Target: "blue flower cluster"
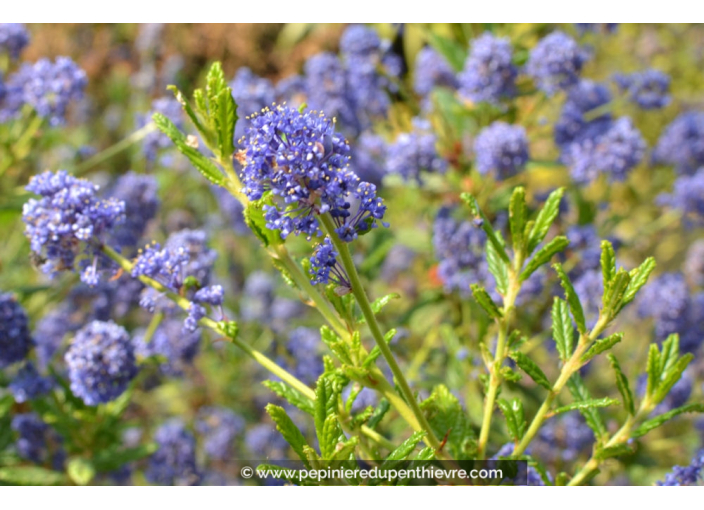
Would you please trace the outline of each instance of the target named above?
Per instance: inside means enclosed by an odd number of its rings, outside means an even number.
[[[17,403],[22,403],[32,400],[49,392],[53,386],[53,380],[42,376],[38,373],[33,363],[28,361],[19,371],[10,384],[9,389]]]
[[[65,356],[72,392],[81,398],[88,405],[96,405],[114,400],[123,393],[138,371],[135,360],[133,343],[127,331],[113,322],[93,321],[77,332]]]
[[[25,359],[34,344],[32,337],[29,330],[28,319],[26,313],[22,307],[12,295],[7,293],[0,293],[0,369]]]
[[[666,73],[654,69],[650,69],[643,72],[635,73],[628,75],[618,74],[614,76],[614,79],[621,90],[628,93],[630,100],[644,110],[658,109],[663,108],[669,104],[671,100],[669,93],[671,79]]]
[[[463,70],[458,76],[459,84],[459,92],[461,96],[474,102],[482,102],[497,103],[502,100],[514,97],[516,92],[515,81],[518,71],[512,60],[513,56],[510,41],[506,38],[499,38],[487,33],[472,41],[471,49]]]
[[[43,272],[52,275],[64,270],[72,270],[78,257],[82,254],[88,256],[80,261],[81,280],[90,285],[96,285],[99,280],[99,272],[106,263],[100,257],[99,248],[103,235],[124,219],[125,203],[114,198],[100,199],[96,194],[98,187],[85,180],[76,178],[64,171],[53,172],[48,171],[32,178],[26,187],[27,191],[40,195],[40,200],[31,199],[23,206],[23,220],[26,225],[25,234],[29,240],[32,251],[47,260],[40,266]]]
[[[664,481],[658,481],[655,485],[662,486],[687,486],[698,485],[704,478],[704,449],[694,455],[691,463],[687,466],[674,466],[672,471],[666,475]]]
[[[33,64],[25,64],[7,80],[5,97],[0,104],[0,122],[16,117],[20,114],[22,106],[26,104],[32,107],[40,117],[46,118],[51,126],[64,125],[67,109],[70,103],[82,99],[87,82],[85,72],[81,69],[68,57],[58,57],[54,63],[47,59],[42,59]]]
[[[360,181],[356,174],[349,169],[349,145],[334,129],[334,123],[323,115],[313,111],[303,113],[291,108],[279,106],[271,110],[266,109],[251,118],[246,137],[243,174],[244,192],[250,200],[260,200],[268,189],[284,204],[264,205],[268,229],[279,230],[283,239],[292,233],[316,237],[320,232],[317,215],[330,213],[337,226],[336,231],[345,242],[353,241],[358,234],[377,226],[377,220],[381,220],[386,210],[382,200],[376,196],[376,186]],[[351,213],[352,201],[357,202],[357,212]]]
[[[201,476],[196,463],[196,442],[194,436],[186,429],[184,424],[178,419],[173,419],[161,425],[153,435],[158,447],[157,451],[150,457],[146,473],[147,479],[152,483],[162,485],[171,485],[188,486],[199,485]]]
[[[582,416],[577,412],[569,412],[553,418],[543,425],[532,447],[534,455],[543,461],[552,464],[559,460],[566,463],[574,462],[583,454],[588,453],[595,440],[594,435]]]
[[[0,23],[0,51],[9,54],[11,59],[17,59],[22,51],[29,43],[30,39],[29,34],[23,24],[17,23]]]
[[[658,141],[654,151],[653,157],[656,162],[669,165],[673,165],[680,174],[692,174],[704,165],[704,112],[689,111],[681,114],[667,126]]]
[[[442,55],[430,47],[425,47],[419,51],[416,57],[414,73],[414,91],[419,95],[425,98],[437,87],[446,87],[453,90],[458,88],[459,83],[456,74]]]
[[[204,443],[204,450],[209,457],[214,460],[227,460],[233,455],[234,443],[235,439],[244,432],[245,422],[243,418],[229,409],[222,407],[204,407],[199,410],[195,426],[196,431],[202,436]]]
[[[355,174],[359,176],[362,181],[369,182],[377,186],[381,186],[383,178],[386,173],[385,164],[387,156],[387,145],[385,141],[381,136],[368,132],[363,132],[351,148],[351,158],[350,165]]]
[[[389,174],[397,174],[407,181],[421,182],[421,172],[442,173],[447,170],[448,162],[439,155],[436,147],[437,139],[436,135],[432,133],[429,122],[414,118],[413,125],[414,130],[409,133],[402,133],[388,146],[386,156],[386,169]]]
[[[145,232],[148,222],[156,216],[160,204],[156,179],[152,176],[140,175],[131,171],[119,177],[115,183],[108,192],[108,195],[125,203],[125,214],[124,221],[111,232],[109,243],[113,246],[124,249],[133,249],[137,246]]]
[[[691,175],[680,175],[675,181],[672,193],[660,195],[657,199],[658,203],[662,205],[667,205],[681,211],[686,219],[695,224],[701,224],[704,220],[704,166],[695,173]]]
[[[477,168],[480,174],[485,175],[492,173],[496,179],[500,181],[512,177],[523,169],[529,158],[528,142],[525,130],[522,126],[510,125],[504,122],[497,121],[481,131],[477,137],[474,144]]]
[[[236,73],[234,79],[228,84],[232,91],[232,95],[236,102],[238,107],[237,113],[240,118],[244,118],[257,112],[270,105],[276,101],[276,92],[274,86],[270,80],[258,76],[252,72],[250,68],[246,67],[241,67]],[[242,122],[238,122],[236,126],[235,139],[237,140],[244,135],[244,127]]]
[[[11,424],[11,428],[17,433],[18,437],[16,444],[17,453],[22,458],[38,464],[43,463],[50,460],[54,469],[63,469],[63,464],[65,457],[65,453],[60,445],[61,439],[56,432],[45,423],[41,419],[36,413],[23,413],[14,415]]]
[[[323,241],[316,246],[313,255],[310,260],[310,272],[313,283],[327,284],[332,282],[342,289],[351,289],[351,285],[344,269],[340,265],[337,260],[338,254],[333,245],[330,238],[326,236]]]
[[[531,51],[526,67],[526,72],[535,80],[537,87],[548,95],[552,95],[561,90],[566,90],[578,83],[581,70],[584,64],[588,59],[588,54],[571,38],[562,32],[556,31],[543,38]]]

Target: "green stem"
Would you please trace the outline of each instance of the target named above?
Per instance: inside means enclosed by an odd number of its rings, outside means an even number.
[[[145,138],[149,134],[157,129],[155,123],[151,122],[110,147],[104,150],[78,165],[74,171],[74,175],[79,175],[96,166],[111,158]]]
[[[227,339],[262,366],[308,398],[312,400],[316,399],[315,391],[294,376],[262,353],[239,340],[224,333],[217,322],[205,316],[198,322],[203,326],[208,328]],[[189,300],[171,291],[157,281],[140,275],[139,279],[145,284],[164,294],[182,309],[187,311],[191,304]],[[114,261],[126,272],[131,273],[134,264],[107,245],[103,245],[102,250],[108,257]],[[396,447],[377,432],[364,425],[360,429],[364,435],[388,449],[392,450]]]
[[[340,240],[335,231],[335,225],[329,214],[319,216],[324,229],[331,239],[339,255],[342,264],[350,280],[351,288],[376,343],[391,369],[395,379],[420,428],[427,433],[426,440],[430,446],[434,448],[441,457],[440,444],[428,422],[421,410],[413,393],[390,348],[386,342],[359,277],[347,244]]]
[[[605,317],[601,317],[592,329],[590,333],[581,335],[579,342],[574,352],[562,367],[559,377],[552,387],[532,421],[528,429],[519,443],[514,450],[513,455],[517,456],[522,454],[537,434],[551,409],[553,403],[573,374],[577,372],[583,365],[581,358],[582,356],[608,325],[608,321]]]
[[[522,265],[522,257],[517,256],[515,262],[515,269],[510,269],[507,293],[504,299],[503,316],[497,320],[499,328],[497,343],[493,361],[491,365],[489,384],[485,399],[483,416],[478,445],[477,458],[481,459],[485,454],[493,416],[495,403],[499,388],[502,382],[502,378],[500,370],[507,355],[507,342],[509,330],[514,310],[515,302],[521,286],[518,276]]]

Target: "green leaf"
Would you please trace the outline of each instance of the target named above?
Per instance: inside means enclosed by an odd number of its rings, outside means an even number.
[[[187,139],[169,119],[160,113],[154,113],[153,119],[157,127],[166,135],[170,138],[180,152],[185,155],[201,174],[212,183],[220,186],[224,186],[224,176],[218,167],[208,158],[201,153],[195,148],[189,145]]]
[[[170,85],[166,87],[173,92],[176,100],[181,104],[184,110],[206,143],[212,145],[214,137],[210,129],[206,127],[186,99],[183,93],[174,85]]]
[[[217,98],[221,92],[227,89],[227,82],[220,62],[214,62],[211,66],[206,77],[206,93],[209,105],[212,109],[216,103],[217,105]]]
[[[437,385],[430,397],[422,402],[420,406],[426,416],[433,431],[438,438],[447,438],[445,449],[455,459],[461,460],[468,457],[467,444],[476,436],[469,423],[465,412],[457,398],[443,385]]]
[[[622,370],[615,356],[611,352],[607,356],[612,367],[615,372],[616,376],[617,387],[622,396],[624,407],[630,415],[635,415],[635,407],[632,393],[629,386],[628,380]]]
[[[497,402],[497,403],[506,420],[506,422],[510,437],[517,442],[521,440],[525,432],[526,424],[522,402],[518,399],[515,398],[510,402],[500,397]]]
[[[586,333],[586,324],[583,309],[573,286],[563,268],[561,264],[557,263],[552,266],[556,271],[561,281],[561,284],[565,292],[565,296],[570,308],[570,310],[577,326],[578,331],[583,334]]]
[[[530,359],[527,355],[519,351],[514,351],[509,354],[509,357],[515,361],[517,365],[539,385],[548,390],[552,390],[552,386],[547,377],[537,364]]]
[[[388,400],[384,398],[380,402],[367,422],[367,426],[373,429],[377,426],[389,410],[390,408],[390,404]]]
[[[92,460],[97,471],[102,472],[107,472],[116,470],[129,463],[138,461],[151,455],[158,449],[158,445],[152,442],[133,448],[127,448],[117,447],[103,450],[96,452]]]
[[[501,311],[483,287],[478,284],[471,284],[470,287],[473,295],[475,299],[492,319],[500,319],[503,315]]]
[[[574,330],[572,320],[569,314],[569,307],[565,301],[555,296],[552,311],[552,331],[558,353],[561,360],[566,361],[572,355],[574,340]]]
[[[608,287],[604,289],[604,294],[602,299],[604,311],[608,314],[608,316],[613,318],[622,308],[621,304],[628,285],[630,281],[630,275],[622,268],[620,268],[613,277]]]
[[[513,247],[515,253],[523,251],[524,247],[524,237],[527,215],[525,197],[525,192],[524,188],[519,186],[514,189],[509,204],[509,221]]]
[[[620,342],[623,338],[623,333],[616,333],[605,338],[597,340],[587,351],[581,358],[582,363],[585,363],[597,355],[602,353],[610,349],[615,345]]]
[[[234,140],[235,126],[238,119],[237,112],[237,105],[229,88],[225,88],[218,95],[216,99],[217,105],[214,122],[218,135],[218,143],[220,155],[223,160],[229,160],[234,152]]]
[[[558,408],[554,411],[555,414],[559,414],[575,410],[584,410],[592,408],[606,407],[619,404],[619,401],[607,397],[599,399],[590,399],[578,401]]]
[[[467,54],[467,50],[462,46],[453,40],[448,38],[443,37],[433,32],[428,32],[429,40],[430,45],[439,53],[441,54],[454,70],[455,72],[459,72],[463,69]]]
[[[383,308],[393,300],[401,298],[398,293],[392,293],[376,299],[375,301],[371,303],[371,308],[375,315],[379,313]],[[360,324],[366,323],[366,319],[362,316],[356,321]]]
[[[413,452],[420,441],[426,436],[426,432],[422,431],[416,431],[409,438],[404,441],[394,450],[390,453],[380,466],[381,469],[392,469],[409,456]]]
[[[623,443],[608,447],[597,448],[595,457],[599,460],[603,460],[623,455],[632,454],[634,451],[633,447],[627,443]]]
[[[307,444],[305,438],[301,432],[291,419],[283,408],[272,404],[268,404],[265,408],[266,411],[275,423],[278,431],[306,465],[306,467],[310,467],[304,449]]]
[[[333,459],[338,443],[344,441],[345,437],[335,414],[330,414],[324,421],[322,434],[318,434],[319,446],[322,459],[331,460]]]
[[[432,460],[435,456],[435,452],[433,448],[431,447],[425,447],[415,456],[413,460],[417,460],[422,461]]]
[[[671,366],[667,372],[663,374],[659,387],[653,398],[656,403],[662,402],[672,388],[681,378],[683,373],[694,357],[694,354],[689,353],[678,359],[676,363],[672,366]]]
[[[555,254],[560,252],[568,246],[569,240],[563,236],[557,236],[539,250],[529,261],[520,275],[520,281],[522,282],[526,280],[540,267],[547,263]]]
[[[502,296],[506,295],[508,287],[508,266],[502,259],[496,250],[493,243],[486,243],[486,253],[488,266],[489,270],[494,277],[496,284],[496,289]],[[497,232],[497,236],[503,244],[503,241]]]
[[[643,423],[632,433],[631,437],[636,438],[640,437],[646,434],[650,431],[662,425],[669,420],[681,414],[695,412],[700,413],[704,413],[704,404],[700,403],[692,403],[677,408],[648,420]]]
[[[349,349],[350,347],[348,343],[342,341],[342,339],[327,326],[322,326],[320,331],[322,340],[335,354],[341,362],[347,365],[354,365]]]
[[[656,266],[655,259],[649,256],[641,265],[630,272],[630,281],[621,303],[621,307],[622,307],[629,303],[634,299],[636,294],[647,282],[650,275]]]
[[[657,391],[660,381],[660,370],[659,365],[660,353],[656,344],[651,344],[649,348],[647,363],[647,381],[646,396],[652,396]]]
[[[606,428],[596,407],[587,407],[579,410],[589,427],[594,431],[597,441],[606,434]],[[575,372],[567,383],[568,388],[575,402],[594,401],[579,374]]]
[[[280,381],[265,380],[262,384],[292,405],[305,412],[311,415],[314,415],[314,402],[295,389]]]
[[[511,260],[505,250],[504,245],[493,229],[489,221],[479,207],[473,195],[465,192],[460,195],[460,197],[468,206],[474,216],[482,220],[481,227],[487,235],[488,239],[493,245],[498,255],[506,264],[510,264]]]
[[[378,346],[379,345],[375,345],[365,359],[362,364],[363,367],[367,368],[372,365],[379,356],[381,352]],[[397,333],[397,329],[391,329],[384,335],[384,340],[388,345]]]
[[[263,207],[267,202],[263,199],[261,200],[249,202],[244,209],[243,214],[245,222],[255,235],[262,243],[266,247],[284,244],[278,231],[271,230],[266,227],[266,221]]]
[[[529,236],[527,253],[531,254],[545,237],[559,212],[559,205],[564,192],[564,188],[558,188],[551,193],[547,199],[544,206],[539,213],[531,230]]]
[[[7,467],[0,468],[0,482],[11,485],[37,486],[54,485],[65,485],[67,480],[63,473],[58,472],[39,467],[21,466]]]
[[[603,279],[603,288],[605,289],[609,288],[610,283],[615,275],[616,271],[616,266],[615,253],[611,242],[602,239],[601,244],[601,264]]]
[[[322,444],[324,440],[324,424],[328,416],[332,415],[336,416],[337,404],[338,398],[341,392],[340,386],[337,382],[334,377],[329,374],[323,374],[318,380],[316,390],[316,396],[314,420],[319,442]]]
[[[84,486],[90,483],[96,475],[96,470],[92,463],[86,459],[78,457],[74,457],[68,461],[67,468],[67,473],[73,482],[80,486]]]
[[[355,450],[359,442],[358,436],[352,436],[349,440],[343,441],[338,442],[335,448],[332,460],[339,461],[348,460]],[[344,439],[344,436],[341,438]]]

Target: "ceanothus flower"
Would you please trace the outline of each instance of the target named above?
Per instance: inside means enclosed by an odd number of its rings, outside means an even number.
[[[27,356],[34,343],[29,330],[28,319],[25,311],[22,307],[12,295],[8,293],[0,293],[0,369],[17,362],[24,360]]]
[[[578,183],[585,184],[596,180],[600,174],[605,174],[610,181],[624,181],[628,174],[645,156],[646,145],[640,132],[633,125],[630,119],[625,116],[617,120],[603,133],[594,137],[585,137],[578,141],[571,144],[564,158],[569,165],[572,178]]]
[[[49,392],[53,386],[53,381],[49,378],[45,378],[38,373],[33,363],[27,362],[19,371],[9,385],[9,389],[17,403],[23,403],[32,400]]]
[[[99,247],[105,234],[124,220],[125,203],[114,198],[100,199],[96,196],[98,187],[83,179],[78,179],[64,171],[53,172],[48,171],[32,178],[25,189],[42,197],[38,200],[30,198],[23,208],[23,220],[25,224],[25,235],[29,240],[32,251],[46,261],[40,266],[43,272],[53,276],[61,271],[73,269],[77,258],[82,255],[87,256],[78,262],[81,269],[81,280],[90,285],[96,285],[98,281],[98,271],[104,269],[105,261],[100,255]]]
[[[152,122],[152,118],[155,113],[159,113],[164,115],[175,124],[178,129],[184,130],[183,107],[174,97],[163,97],[152,100],[151,109],[147,114],[137,116],[137,124],[139,129]],[[173,147],[173,143],[168,136],[163,133],[159,130],[154,130],[144,137],[142,145],[144,154],[148,162],[152,163],[156,160],[159,150],[165,149]]]
[[[531,51],[529,59],[526,65],[526,72],[535,80],[537,87],[548,95],[552,95],[561,90],[566,90],[579,82],[579,75],[584,64],[588,59],[587,53],[571,38],[559,30],[543,38]]]
[[[459,92],[461,96],[474,102],[482,102],[497,103],[503,99],[514,97],[516,92],[515,81],[517,74],[517,69],[512,60],[512,48],[508,38],[498,38],[486,32],[472,42],[470,52],[463,69],[459,76]]]
[[[668,105],[671,100],[669,93],[671,79],[666,73],[654,69],[650,69],[643,72],[635,73],[628,75],[617,75],[613,77],[620,89],[628,93],[630,100],[644,110],[660,109]]]
[[[445,87],[455,90],[458,86],[458,80],[454,71],[442,55],[430,47],[423,47],[416,56],[414,75],[414,89],[417,94],[424,97],[428,95],[435,87]]]
[[[389,144],[386,154],[386,166],[388,173],[401,175],[405,181],[421,182],[421,172],[443,173],[447,170],[448,162],[439,155],[436,147],[437,137],[431,130],[429,122],[414,118],[413,129],[410,133],[401,133],[393,143]]]
[[[59,444],[61,440],[57,433],[41,420],[40,416],[35,413],[23,413],[14,415],[11,424],[11,428],[19,435],[15,446],[20,457],[38,464],[43,463],[50,458],[54,467],[61,470],[65,454]]]
[[[673,165],[680,174],[692,174],[704,164],[704,112],[689,111],[681,114],[667,126],[658,141],[654,151],[653,158],[657,163]]]
[[[0,51],[9,54],[11,59],[15,60],[18,59],[21,52],[29,43],[30,39],[29,34],[24,25],[20,23],[0,23]]]
[[[179,376],[183,374],[186,367],[190,366],[198,353],[200,348],[201,335],[200,331],[191,332],[183,330],[182,322],[166,317],[155,331],[150,341],[146,343],[143,332],[135,336],[135,352],[141,357],[161,356],[164,360],[159,367],[162,373],[169,376]]]
[[[387,145],[385,141],[382,137],[367,131],[364,131],[351,148],[351,167],[356,174],[364,181],[380,186],[386,172],[384,165],[387,153]]]
[[[564,154],[573,142],[588,138],[593,138],[607,131],[611,124],[612,117],[610,113],[606,112],[600,114],[594,118],[590,119],[585,118],[585,114],[606,104],[611,101],[611,94],[606,86],[589,80],[582,80],[569,90],[567,100],[564,105],[559,118],[554,127],[554,136],[555,142],[560,148]]]
[[[196,442],[194,437],[179,419],[172,419],[161,425],[155,433],[154,439],[158,445],[157,451],[151,456],[145,473],[148,480],[152,483],[160,485],[169,485],[188,486],[199,485],[201,476],[196,463]]]
[[[203,437],[205,453],[213,460],[227,460],[233,455],[233,445],[235,438],[244,432],[245,422],[243,418],[231,410],[223,407],[204,407],[199,410],[197,420],[195,426],[196,431]]]
[[[691,463],[687,466],[674,466],[672,471],[666,475],[664,480],[655,483],[659,486],[693,486],[704,480],[704,450],[701,450],[694,455]]]
[[[690,295],[688,287],[683,275],[679,273],[664,273],[653,280],[640,292],[638,312],[641,317],[653,317],[657,340],[663,340],[670,334],[684,330],[687,322],[687,314],[690,301]]]
[[[276,102],[289,104],[291,106],[297,108],[304,103],[306,103],[308,94],[307,92],[306,81],[304,77],[300,75],[291,75],[277,82],[275,87],[276,93]]]
[[[681,210],[686,219],[690,220],[696,224],[700,224],[704,219],[704,167],[692,175],[681,175],[675,180],[673,193],[660,195],[657,200],[662,205],[668,205],[676,209]]]
[[[523,169],[529,158],[528,142],[525,130],[522,126],[509,125],[498,120],[482,130],[477,137],[474,144],[474,149],[477,161],[477,168],[480,174],[484,175],[492,173],[497,180],[504,180],[515,175]]]
[[[121,395],[138,372],[135,360],[133,344],[127,331],[113,322],[93,321],[77,332],[65,357],[72,392],[88,405],[96,405],[114,400]]]
[[[323,241],[317,245],[310,260],[310,267],[309,271],[312,277],[311,279],[314,284],[327,284],[332,282],[345,289],[351,289],[351,285],[348,277],[345,271],[338,262],[337,258],[339,255],[332,243],[330,237],[326,236]]]
[[[156,179],[152,176],[140,175],[131,171],[118,178],[108,195],[125,203],[125,220],[111,232],[111,245],[123,248],[135,248],[145,231],[148,221],[155,217],[160,204]]]
[[[356,106],[349,88],[347,73],[340,59],[332,53],[324,52],[311,57],[304,63],[305,81],[309,107],[322,112],[327,116],[340,122],[343,128],[355,134],[361,131],[360,121],[357,117]]]
[[[356,174],[349,169],[349,145],[334,129],[334,123],[323,115],[313,111],[302,112],[278,105],[274,110],[264,109],[259,116],[252,116],[244,143],[245,149],[240,155],[243,162],[242,174],[245,193],[250,200],[260,200],[268,190],[274,197],[274,205],[264,205],[267,228],[279,231],[283,239],[292,233],[303,233],[310,237],[321,234],[317,215],[329,213],[335,222],[338,235],[346,242],[352,241],[357,235],[377,226],[377,221],[382,219],[386,209],[381,199],[377,197],[375,185],[360,181]],[[356,210],[352,207],[354,201]]]
[[[0,122],[19,115],[21,109],[24,104],[31,106],[39,116],[48,119],[50,126],[64,125],[66,112],[70,102],[82,99],[87,80],[85,72],[81,69],[69,57],[57,57],[55,62],[45,59],[41,59],[33,64],[26,63],[17,72],[10,76],[6,84],[6,95],[0,115]]]

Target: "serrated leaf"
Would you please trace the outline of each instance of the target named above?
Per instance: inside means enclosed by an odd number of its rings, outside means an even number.
[[[227,82],[220,62],[214,62],[211,66],[206,77],[206,92],[210,108],[213,108],[217,103],[217,98],[222,91],[227,89]]]
[[[667,372],[662,375],[660,384],[653,398],[656,403],[660,403],[665,398],[672,388],[681,378],[683,373],[694,357],[690,352],[679,359],[677,361],[673,366],[669,368]]]
[[[558,188],[549,195],[543,207],[539,213],[530,232],[527,249],[528,254],[532,253],[535,249],[545,237],[559,212],[559,206],[564,192],[564,188]]]
[[[575,410],[582,410],[594,408],[606,407],[619,404],[619,401],[607,397],[599,399],[590,399],[578,401],[558,408],[554,411],[554,414],[559,414]]]
[[[160,131],[170,138],[180,152],[186,156],[197,170],[207,179],[212,183],[220,186],[224,185],[224,176],[218,167],[208,158],[201,153],[195,148],[188,145],[185,137],[169,119],[160,113],[154,113],[152,118]]]
[[[524,241],[525,227],[527,219],[527,215],[525,197],[525,192],[524,188],[519,186],[514,189],[509,204],[509,223],[512,239],[512,245],[515,252],[523,251],[524,247]]]
[[[96,471],[94,466],[89,460],[78,457],[70,458],[67,464],[67,473],[73,482],[77,485],[84,486],[90,483],[96,475]]]
[[[610,352],[607,357],[616,375],[617,387],[622,396],[624,407],[630,415],[635,415],[635,409],[633,397],[628,381],[620,366],[615,356]]]
[[[630,275],[621,267],[616,273],[609,284],[608,288],[605,288],[602,301],[604,311],[609,314],[610,317],[614,317],[622,307],[622,301],[630,280]]]
[[[11,485],[37,486],[54,485],[63,485],[67,483],[67,480],[63,473],[58,472],[39,467],[25,466],[16,466],[12,467],[6,467],[0,468],[0,482]]]
[[[311,415],[314,415],[314,402],[295,389],[280,381],[265,380],[262,384],[292,405],[305,412]]]
[[[213,135],[210,129],[203,124],[201,120],[193,109],[183,93],[174,85],[170,85],[166,88],[172,91],[176,99],[182,106],[182,107],[206,143],[212,145],[213,139]]]
[[[621,307],[622,307],[631,302],[635,297],[637,292],[646,284],[649,277],[653,270],[655,269],[656,265],[654,258],[649,257],[637,268],[633,270],[629,273],[631,278],[621,303]]]
[[[564,270],[561,264],[557,263],[552,266],[556,271],[561,282],[561,284],[565,292],[565,298],[569,305],[570,310],[577,326],[578,331],[582,334],[586,333],[586,323],[582,306],[572,284]]]
[[[660,381],[660,372],[659,365],[660,353],[656,344],[651,344],[649,348],[647,363],[647,381],[646,396],[652,396],[658,388]]]
[[[459,196],[468,206],[474,216],[482,220],[481,227],[487,235],[489,241],[493,244],[497,254],[506,264],[510,264],[511,262],[509,257],[505,250],[505,246],[496,233],[488,220],[479,207],[474,196],[469,193],[464,192]]]
[[[418,444],[427,434],[423,431],[418,431],[413,433],[410,437],[401,443],[396,449],[392,451],[382,463],[380,467],[382,469],[392,469],[399,464],[399,462],[404,460],[411,454]]]
[[[248,203],[243,212],[243,216],[246,224],[265,247],[280,245],[283,241],[278,231],[271,230],[266,227],[265,213],[263,207],[266,203],[262,200],[254,201]]]
[[[341,340],[339,336],[335,333],[327,326],[322,326],[320,331],[322,340],[335,354],[342,363],[349,365],[354,365],[349,350],[349,345]]]
[[[616,264],[615,253],[612,244],[607,240],[602,240],[601,243],[601,259],[600,257],[603,280],[603,288],[607,289],[616,272]]]
[[[527,355],[519,351],[512,351],[509,355],[524,372],[529,375],[534,382],[539,385],[548,390],[552,390],[552,386],[547,377],[537,364],[530,359]]]
[[[340,442],[336,445],[333,456],[332,460],[341,461],[348,460],[355,450],[359,442],[358,436],[353,436],[348,440]]]
[[[431,447],[426,447],[421,450],[418,453],[414,458],[413,460],[423,461],[432,460],[435,456],[435,452],[433,448]]]
[[[650,431],[662,425],[669,420],[681,414],[695,412],[700,413],[704,413],[704,404],[700,403],[692,403],[677,408],[648,420],[641,424],[631,435],[631,437],[636,438],[640,437],[646,434]]]
[[[216,99],[217,103],[217,108],[214,117],[214,124],[216,128],[218,136],[218,144],[221,160],[227,161],[231,158],[234,151],[234,140],[235,126],[238,119],[237,112],[237,105],[229,88],[226,88],[219,93]]]
[[[548,262],[555,254],[560,252],[566,248],[569,244],[569,240],[563,236],[557,236],[539,250],[528,262],[520,275],[520,281],[522,282],[527,280],[535,271]]]
[[[333,458],[337,445],[344,436],[337,418],[336,414],[332,414],[327,416],[323,424],[322,434],[318,435],[319,446],[322,459],[329,460]]]
[[[381,353],[379,346],[375,345],[365,359],[362,364],[363,367],[367,368],[372,365]],[[396,334],[398,330],[394,329],[390,329],[384,336],[384,340],[388,345]]]
[[[519,399],[514,399],[510,402],[502,398],[497,400],[497,404],[499,407],[505,418],[510,437],[517,442],[521,440],[525,432],[526,425],[522,403]]]
[[[304,449],[307,444],[305,438],[301,432],[291,419],[283,408],[272,404],[268,404],[265,408],[266,411],[275,423],[278,431],[301,459],[305,463],[307,467],[310,467]]]
[[[574,347],[574,330],[567,303],[561,299],[555,296],[551,314],[552,318],[552,330],[553,336],[559,356],[562,361],[566,361],[572,354]]]
[[[588,425],[594,432],[597,440],[606,434],[606,428],[596,407],[587,407],[579,410]],[[567,383],[568,388],[575,402],[582,402],[595,400],[591,396],[579,374],[575,372]]]
[[[508,266],[502,259],[496,250],[493,243],[486,243],[486,249],[487,261],[489,270],[494,277],[496,284],[496,289],[500,295],[505,296],[508,288]],[[503,244],[503,241],[497,233],[499,239]]]
[[[475,299],[491,318],[499,319],[504,315],[483,287],[478,284],[471,284],[470,287],[473,295]]]
[[[336,415],[337,401],[341,391],[339,384],[335,381],[334,377],[329,374],[324,374],[317,380],[314,422],[319,442],[323,442],[324,423],[328,416],[332,415]]]
[[[582,363],[585,363],[590,360],[597,355],[602,353],[610,349],[615,345],[620,342],[623,338],[623,333],[616,333],[605,338],[597,340],[587,351],[581,358]]]
[[[443,385],[437,385],[430,397],[420,404],[421,408],[426,415],[433,431],[438,438],[447,438],[444,450],[449,452],[452,458],[460,460],[467,458],[467,453],[463,448],[466,439],[476,436],[467,419],[465,412],[457,398]]]
[[[373,429],[377,426],[389,410],[391,405],[387,399],[382,399],[377,406],[368,421],[367,426]]]

